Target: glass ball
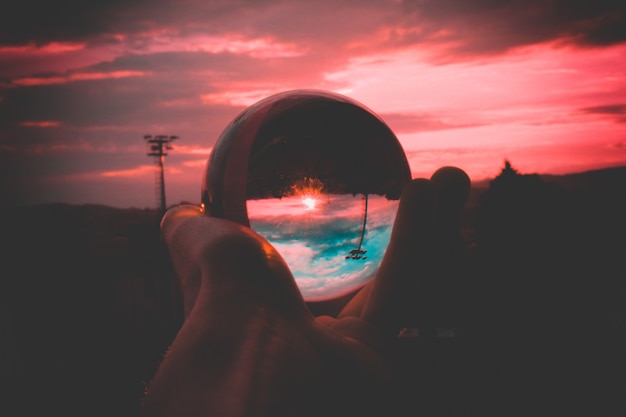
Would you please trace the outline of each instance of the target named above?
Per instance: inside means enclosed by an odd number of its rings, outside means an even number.
[[[314,90],[293,90],[270,96],[250,106],[229,123],[218,139],[209,157],[202,185],[202,201],[207,215],[228,219],[253,229],[275,247],[289,266],[304,300],[308,302],[326,301],[352,293],[373,279],[387,247],[402,188],[411,180],[410,168],[404,152],[395,135],[383,120],[359,102],[337,93]]]

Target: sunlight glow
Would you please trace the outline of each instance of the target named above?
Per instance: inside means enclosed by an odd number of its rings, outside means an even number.
[[[291,195],[300,195],[304,197],[315,198],[313,197],[318,196],[323,193],[324,185],[322,181],[318,179],[314,178],[304,178],[303,180],[299,181],[292,185],[291,191]]]
[[[312,210],[316,207],[318,200],[310,196],[303,196],[302,198],[302,202],[306,208],[306,210]]]

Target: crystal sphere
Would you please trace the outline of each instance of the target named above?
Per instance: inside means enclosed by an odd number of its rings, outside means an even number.
[[[312,302],[329,300],[343,296],[357,290],[374,277],[387,246],[401,191],[404,185],[411,180],[410,168],[404,152],[394,133],[380,117],[360,103],[343,95],[320,90],[292,90],[270,96],[250,106],[232,120],[219,137],[208,159],[202,186],[202,201],[207,215],[231,220],[253,229],[273,245],[285,260],[305,301]]]

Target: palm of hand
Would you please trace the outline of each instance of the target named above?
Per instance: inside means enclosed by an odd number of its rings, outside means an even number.
[[[375,339],[369,324],[357,317],[334,318],[327,316],[313,317],[301,297],[289,270],[278,253],[260,237],[248,229],[227,221],[200,216],[189,216],[174,229],[166,231],[176,271],[185,292],[185,321],[163,361],[146,397],[144,410],[147,415],[192,415],[198,410],[212,410],[212,415],[321,415],[339,415],[362,408],[371,411],[380,388],[388,376],[384,361],[371,344]],[[208,226],[215,232],[211,236],[198,234]]]

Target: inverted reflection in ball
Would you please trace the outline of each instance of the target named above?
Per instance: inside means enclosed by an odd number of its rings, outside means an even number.
[[[247,108],[228,125],[217,141],[209,158],[202,187],[202,201],[208,215],[229,219],[252,228],[274,245],[292,270],[297,284],[306,301],[322,301],[342,296],[357,289],[373,278],[387,245],[401,190],[411,177],[405,154],[391,129],[376,115],[360,103],[339,94],[314,90],[296,90],[273,95]]]

